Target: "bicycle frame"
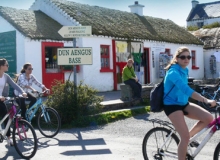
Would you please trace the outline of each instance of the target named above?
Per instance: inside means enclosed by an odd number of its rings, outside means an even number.
[[[41,106],[42,102],[42,98],[40,97],[39,97],[33,106],[29,107],[27,110],[25,115],[27,120],[30,122],[31,122],[31,121],[34,117],[39,108],[41,107],[42,110],[45,115],[45,108],[42,104]],[[31,111],[34,111],[30,114],[32,115],[29,115]]]
[[[189,155],[193,158],[195,158],[201,150],[214,134],[216,131],[220,129],[220,115],[218,118],[216,115],[216,117],[210,124],[195,135],[191,138],[190,138],[187,150]],[[198,147],[194,150],[194,152],[193,153],[192,149],[190,145],[191,142],[195,140],[200,136],[204,134],[207,130],[208,130],[211,129],[209,132],[201,142]],[[161,149],[160,148],[159,152],[161,155],[178,159],[177,155],[175,154],[169,153],[165,153],[161,151]],[[170,139],[171,135],[175,132],[175,130],[171,130],[171,132],[167,138],[164,144],[162,144],[161,148],[163,148]],[[218,107],[217,107],[216,111],[219,108],[220,108],[220,107]],[[216,102],[219,103],[220,106],[220,102]]]
[[[218,87],[218,88],[215,92],[214,90],[214,95],[211,94],[205,91],[205,89],[202,89],[201,95],[202,94],[203,95],[208,94],[209,98],[212,99],[216,99],[216,97],[219,91],[220,91],[220,87]]]
[[[4,134],[3,132],[2,136],[5,137],[8,130],[9,129],[12,122],[13,118],[14,117],[16,113],[16,109],[14,105],[12,107],[8,112],[3,118],[0,122],[0,129],[1,133],[3,130],[1,126],[8,116],[9,118],[9,119],[6,126],[5,127]]]

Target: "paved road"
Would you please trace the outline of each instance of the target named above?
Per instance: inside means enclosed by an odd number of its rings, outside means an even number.
[[[68,160],[72,159],[77,160],[137,160],[143,160],[141,148],[143,138],[145,134],[153,125],[145,120],[148,118],[161,118],[167,121],[167,119],[164,113],[159,113],[157,114],[147,114],[138,116],[123,120],[118,121],[107,125],[101,126],[92,126],[87,128],[73,129],[69,129],[63,130],[54,138],[44,138],[37,130],[38,142],[38,150],[33,160],[45,160],[63,159]],[[200,154],[195,160],[211,160],[213,155],[214,149],[220,137],[217,133],[203,149]],[[8,160],[21,159],[13,147],[6,147],[6,142],[3,142],[0,146],[0,159]],[[189,126],[193,126],[193,121],[186,119]]]

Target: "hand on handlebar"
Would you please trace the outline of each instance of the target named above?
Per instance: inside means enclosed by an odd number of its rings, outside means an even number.
[[[214,100],[207,99],[207,103],[210,104],[210,107],[215,107],[216,105],[216,101]]]
[[[22,95],[25,99],[27,97],[27,93],[23,92]]]

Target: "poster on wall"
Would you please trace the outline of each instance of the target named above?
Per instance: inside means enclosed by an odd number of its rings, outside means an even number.
[[[12,78],[16,73],[16,64],[17,66],[16,59],[16,31],[10,31],[8,32],[4,32],[0,33],[0,58],[4,58],[8,61],[9,67],[7,74],[8,73]],[[10,90],[10,95],[13,90],[11,88]]]

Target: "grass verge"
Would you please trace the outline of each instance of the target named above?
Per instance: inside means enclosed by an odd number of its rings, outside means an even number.
[[[129,118],[138,115],[148,113],[150,111],[150,107],[148,106],[144,106],[146,107],[141,107],[124,110],[115,111],[105,112],[100,114],[89,116],[84,116],[80,117],[77,122],[73,122],[71,125],[71,127],[82,127],[93,126],[107,124],[118,120],[123,119]],[[70,127],[69,125],[68,129]],[[64,125],[63,127],[65,127]]]

